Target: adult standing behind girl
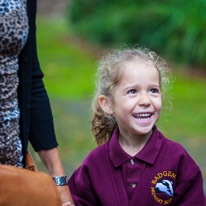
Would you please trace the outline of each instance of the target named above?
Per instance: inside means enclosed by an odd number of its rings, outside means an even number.
[[[43,76],[39,63],[37,55],[36,42],[36,29],[35,25],[36,7],[36,0],[0,0],[0,164],[7,164],[19,167],[25,167],[25,159],[27,152],[28,142],[29,140],[48,169],[51,176],[65,176],[64,172],[57,148],[57,143],[54,131],[53,120],[50,106],[47,94],[42,80]],[[58,186],[63,203],[71,199],[69,190],[67,186]]]
[[[206,204],[203,189],[203,181],[200,169],[194,161],[181,145],[166,138],[155,126],[160,116],[162,108],[163,90],[167,87],[168,81],[167,75],[168,67],[167,63],[155,53],[145,49],[126,49],[121,51],[117,51],[105,57],[100,63],[98,74],[99,76],[96,89],[96,94],[93,101],[93,106],[94,114],[92,122],[92,128],[95,140],[99,146],[90,153],[79,168],[75,171],[69,181],[70,190],[75,203],[78,206],[82,205],[89,206],[99,205],[108,206],[155,206],[162,205],[185,206],[205,206]]]

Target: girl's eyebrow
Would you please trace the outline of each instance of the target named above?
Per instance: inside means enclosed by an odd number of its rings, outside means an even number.
[[[151,84],[150,87],[160,87],[160,84]]]
[[[124,90],[135,88],[139,87],[142,85],[140,84],[132,84],[123,89]],[[154,83],[155,84],[150,84],[147,86],[152,87],[160,87],[160,86],[159,82],[158,84]]]
[[[134,84],[136,85],[130,85],[122,89],[124,90],[133,89],[139,86],[140,85]]]

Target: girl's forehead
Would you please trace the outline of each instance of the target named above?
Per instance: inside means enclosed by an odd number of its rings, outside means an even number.
[[[143,69],[148,70],[155,69],[158,73],[159,75],[159,71],[153,62],[149,60],[139,59],[135,59],[128,61],[124,62],[124,64],[122,64],[120,71],[121,73],[120,78],[122,78],[123,74],[127,71],[131,69],[137,69],[135,70]]]
[[[159,71],[156,67],[153,62],[149,61],[128,61],[127,64],[122,65],[122,68],[119,75],[118,81],[116,82],[116,86],[122,83],[122,81],[127,82],[129,81],[134,82],[142,82],[143,79],[148,82],[148,81],[152,81],[152,83],[155,79],[155,83],[157,81],[159,85],[161,80]]]
[[[136,66],[137,68],[142,65],[146,66],[147,67],[155,67],[154,63],[153,62],[149,60],[141,59],[139,58],[140,59],[136,59],[138,58],[134,59],[126,61],[124,65],[125,67],[130,66]]]

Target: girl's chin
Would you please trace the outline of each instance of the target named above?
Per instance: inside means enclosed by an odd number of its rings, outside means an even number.
[[[146,127],[140,127],[135,129],[137,135],[140,136],[147,136],[152,134],[152,130],[154,125],[150,125]]]

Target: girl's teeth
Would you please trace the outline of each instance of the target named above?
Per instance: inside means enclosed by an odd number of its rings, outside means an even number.
[[[150,120],[148,119],[150,119],[152,114],[150,113],[140,113],[142,114],[137,114],[133,116],[138,119],[140,121],[145,121],[143,122],[148,121]]]
[[[151,116],[151,114],[136,114],[138,115],[134,115],[139,118],[143,118],[147,117],[147,118]]]
[[[147,118],[138,118],[139,120],[144,121],[151,119],[149,117]]]

